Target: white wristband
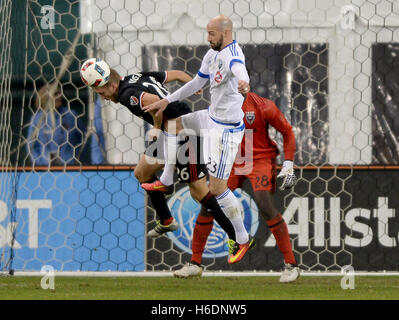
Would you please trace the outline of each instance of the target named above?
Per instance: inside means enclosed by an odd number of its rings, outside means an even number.
[[[292,168],[293,168],[293,161],[289,160],[285,160],[283,163],[283,167]]]

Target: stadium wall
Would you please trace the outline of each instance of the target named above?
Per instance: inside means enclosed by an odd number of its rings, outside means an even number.
[[[132,171],[121,170],[117,170],[19,173],[15,220],[9,223],[5,217],[9,203],[0,200],[0,248],[13,248],[12,269],[16,271],[40,271],[44,265],[50,265],[57,271],[169,271],[188,260],[191,254],[191,242],[194,225],[199,206],[190,196],[187,186],[180,186],[175,194],[169,198],[169,205],[181,227],[178,231],[156,240],[146,239],[146,220],[144,195]],[[285,198],[277,193],[276,203],[287,222],[292,241],[294,251],[302,268],[309,271],[339,271],[343,265],[351,265],[355,270],[368,271],[397,271],[398,251],[399,221],[394,208],[399,207],[397,192],[392,186],[399,183],[399,171],[382,168],[364,168],[353,171],[344,168],[337,171],[325,169],[318,177],[316,170],[302,170],[300,175],[308,180],[319,179],[318,188],[313,190],[314,196],[307,194],[309,185],[301,181],[296,187],[296,194]],[[243,189],[235,191],[245,213],[245,224],[250,233],[258,239],[258,245],[242,263],[232,266],[227,264],[226,235],[217,224],[213,230],[208,241],[203,262],[207,270],[244,271],[276,271],[282,267],[282,257],[251,196],[248,184]],[[335,196],[328,194],[334,189],[343,190]],[[11,236],[12,230],[16,235],[14,243]]]

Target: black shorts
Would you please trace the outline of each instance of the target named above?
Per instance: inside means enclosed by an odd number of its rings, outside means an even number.
[[[206,165],[203,160],[201,151],[202,147],[202,139],[197,136],[187,136],[180,144],[177,154],[176,172],[178,181],[181,182],[188,183],[196,181],[206,176],[207,172]],[[145,154],[150,157],[160,160],[164,160],[164,136],[162,133],[157,140],[150,143],[145,150]]]

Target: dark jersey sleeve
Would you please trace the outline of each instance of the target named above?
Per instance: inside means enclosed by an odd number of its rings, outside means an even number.
[[[128,76],[121,80],[119,88],[118,102],[125,106],[136,116],[153,125],[153,119],[150,113],[145,113],[142,109],[143,106],[142,101],[143,95],[146,93],[156,95],[161,99],[165,97],[168,93],[167,89],[162,85],[167,79],[167,72],[143,72],[141,73]],[[183,102],[175,102],[168,105],[168,106],[163,113],[163,121],[176,118],[184,114],[191,112],[191,110],[188,105]]]
[[[162,84],[164,84],[167,80],[167,71],[163,71],[165,72],[142,72],[142,75],[145,76],[149,77],[153,77],[159,82]]]

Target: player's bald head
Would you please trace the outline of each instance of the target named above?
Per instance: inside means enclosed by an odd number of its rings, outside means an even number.
[[[226,16],[222,15],[218,15],[210,20],[208,24],[207,28],[211,29],[215,29],[218,31],[223,32],[227,30],[233,31],[232,30],[232,23],[231,19]]]
[[[208,36],[208,40],[212,48],[213,49],[219,51],[227,45],[232,42],[232,24],[231,19],[223,15],[219,15],[209,20],[207,27]]]

